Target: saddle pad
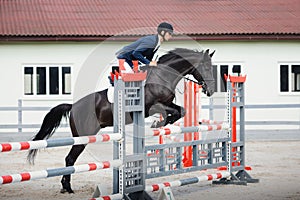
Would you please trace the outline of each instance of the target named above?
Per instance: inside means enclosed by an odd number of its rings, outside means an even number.
[[[114,87],[109,87],[108,89],[107,96],[108,100],[110,103],[114,103]]]

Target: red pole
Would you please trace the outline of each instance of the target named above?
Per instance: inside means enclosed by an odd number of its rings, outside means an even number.
[[[159,138],[159,144],[164,144],[164,140],[163,135],[160,135]],[[164,120],[163,119],[162,114],[160,114],[160,121]]]
[[[236,136],[237,132],[236,127],[236,107],[233,107],[232,110],[232,142],[236,142],[237,141]],[[232,82],[233,94],[232,102],[235,102],[236,92],[236,87],[235,89],[236,85],[235,82]],[[232,148],[232,152],[236,152],[236,148]],[[234,154],[234,159],[232,160],[236,160],[236,154]],[[237,164],[234,162],[233,161],[232,166],[234,166]]]
[[[231,108],[233,109],[232,112],[232,126],[233,124],[232,131],[232,142],[236,142],[236,107]],[[235,84],[236,83],[232,82],[233,92],[233,97],[232,102],[235,102],[236,93]]]
[[[186,94],[185,100],[187,100],[185,104],[186,112],[186,117],[184,126],[192,126],[192,105],[193,101],[192,100],[193,95],[192,94],[192,82],[188,81],[190,82],[186,82],[185,87],[187,89],[185,92],[185,96]],[[192,165],[192,147],[190,146],[186,147],[185,148],[185,153],[184,151],[185,157],[184,166],[187,167],[193,166]],[[185,133],[184,136],[184,141],[191,141],[192,139],[192,133]]]
[[[138,60],[134,60],[132,61],[133,65],[133,70],[136,74],[138,71]]]
[[[125,71],[124,62],[125,64],[125,59],[119,59],[119,71],[121,75],[123,70],[124,71]]]
[[[187,89],[188,91],[188,85],[187,81],[184,80],[184,108],[186,112],[185,116],[184,117],[184,126],[186,127],[188,123],[188,111],[187,106],[188,108],[188,103],[187,98],[188,94]],[[187,147],[184,147],[184,153],[183,151],[184,159],[182,160],[184,167],[186,167],[187,157]],[[185,132],[184,134],[184,141],[188,140],[187,139],[187,136]]]

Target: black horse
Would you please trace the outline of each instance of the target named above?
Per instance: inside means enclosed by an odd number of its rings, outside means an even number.
[[[185,75],[190,74],[197,80],[199,84],[202,84],[207,96],[211,96],[214,92],[215,84],[213,76],[211,59],[213,53],[209,54],[209,50],[203,51],[196,51],[182,48],[178,48],[168,52],[159,59],[157,67],[149,67],[147,70],[147,77],[145,87],[145,118],[155,113],[161,113],[163,116],[163,121],[155,125],[158,127],[173,123],[185,115],[184,108],[173,103],[175,96],[175,89],[178,83]],[[102,128],[109,126],[113,126],[113,105],[107,100],[107,89],[86,96],[73,104],[61,104],[51,109],[44,119],[41,127],[39,131],[32,140],[39,140],[48,139],[55,131],[60,124],[62,117],[69,117],[69,122],[73,137],[91,135],[95,135]],[[73,166],[79,156],[84,150],[86,145],[74,145],[65,159],[66,166]],[[66,192],[73,193],[70,182],[72,175],[63,175],[61,182],[63,187],[61,192]],[[28,162],[33,163],[38,150],[30,150],[28,154]],[[126,123],[131,123],[132,119],[126,119]]]

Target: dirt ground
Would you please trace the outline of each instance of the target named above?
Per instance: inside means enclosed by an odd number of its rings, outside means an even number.
[[[252,166],[252,171],[248,171],[252,177],[260,179],[259,183],[253,183],[246,186],[236,185],[213,185],[209,182],[194,184],[175,188],[171,188],[176,199],[184,200],[190,199],[213,200],[211,199],[251,200],[249,199],[272,200],[296,200],[300,199],[300,175],[299,171],[300,163],[300,140],[270,141],[246,141],[246,157],[247,165]],[[108,191],[111,191],[112,183],[112,170],[108,169],[76,174],[72,176],[72,184],[75,194],[60,194],[60,177],[55,177],[47,179],[30,181],[4,185],[0,185],[0,199],[11,200],[23,200],[44,199],[55,200],[68,199],[79,200],[91,198],[97,183],[106,186]],[[26,151],[20,152],[8,152],[0,154],[0,175],[5,175],[31,171],[43,170],[49,168],[64,167],[64,158],[71,147],[60,147],[49,149],[41,150],[38,155],[34,166],[29,165],[26,161]],[[94,162],[107,160],[111,160],[112,146],[110,142],[103,144],[94,144],[88,145],[85,151],[79,158],[76,164],[84,164],[90,162]],[[158,183],[202,175],[208,173],[205,171],[191,173],[147,180],[147,184]],[[159,193],[155,192],[150,195],[156,199]]]

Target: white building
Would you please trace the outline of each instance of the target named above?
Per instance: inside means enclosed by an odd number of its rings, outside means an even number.
[[[293,6],[293,0],[282,1],[280,7],[277,1],[261,2],[257,5],[250,0],[236,1],[199,1],[189,4],[183,3],[172,4],[172,0],[153,2],[143,1],[144,8],[148,8],[146,14],[139,6],[141,1],[132,0],[125,6],[121,7],[105,1],[96,4],[92,1],[80,1],[72,0],[64,1],[63,6],[55,7],[63,1],[51,1],[45,5],[35,0],[29,1],[1,1],[0,36],[0,56],[2,73],[0,74],[1,90],[0,108],[18,106],[18,102],[22,102],[22,106],[42,106],[51,107],[63,102],[72,103],[85,95],[108,86],[109,63],[114,59],[114,53],[125,45],[131,42],[142,35],[155,33],[155,26],[162,21],[168,21],[172,23],[177,33],[171,41],[162,45],[158,54],[162,55],[168,50],[178,47],[216,50],[213,59],[216,71],[218,87],[214,97],[214,104],[224,104],[225,95],[222,85],[221,73],[231,73],[231,68],[235,65],[241,65],[242,74],[247,74],[246,89],[246,104],[264,106],[274,105],[293,104],[293,108],[255,109],[246,109],[246,120],[260,122],[246,128],[300,129],[300,6]],[[46,111],[24,111],[22,120],[24,124],[30,124],[41,123]],[[4,111],[0,109],[0,124],[17,124],[18,115],[16,111]],[[213,117],[217,120],[224,120],[224,110],[216,110]],[[279,125],[272,125],[275,121],[287,121]],[[204,112],[202,117],[207,118],[208,112]],[[202,103],[207,104],[208,100],[204,98]],[[265,121],[273,122],[262,126]],[[161,12],[160,8],[166,9]]]

